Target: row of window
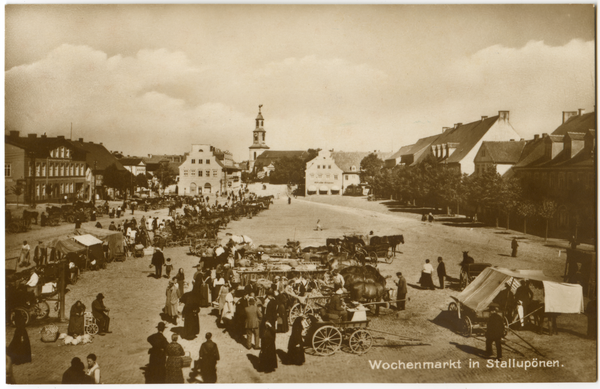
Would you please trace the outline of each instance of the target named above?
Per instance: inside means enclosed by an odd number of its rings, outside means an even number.
[[[595,184],[595,177],[593,173],[575,172],[534,172],[536,173],[528,172],[524,174],[526,178],[533,181],[540,185],[546,185],[550,188],[555,188],[564,189],[566,185],[571,186],[576,182],[584,183],[592,188]]]
[[[196,170],[192,170],[188,171],[189,170],[184,170],[184,177],[187,177],[188,175],[192,176],[196,176]],[[212,172],[213,177],[217,177],[218,175],[218,171],[217,169],[213,169]],[[203,171],[198,169],[197,174],[198,177],[202,177],[203,175]],[[206,177],[210,177],[210,170],[207,170],[206,169],[205,174]]]
[[[53,158],[70,158],[71,156],[71,150],[67,148],[62,146],[58,148],[50,151],[50,157]]]
[[[331,169],[331,165],[325,166],[327,165],[322,165],[323,170],[324,169],[329,168],[327,169]],[[317,165],[317,169],[320,169],[321,167],[321,165]]]
[[[74,193],[74,183],[62,183],[57,187],[59,192],[54,195],[61,194],[65,194]],[[45,184],[36,184],[35,188],[36,190],[36,196],[37,198],[46,197],[47,193],[46,191],[47,187]]]
[[[323,176],[323,174],[321,173],[316,174],[317,178],[322,178]],[[337,175],[333,175],[333,179],[336,180],[338,180],[339,175],[335,174]],[[326,174],[325,178],[328,179],[332,178],[330,174]],[[315,173],[310,173],[310,177],[313,178],[315,177]],[[348,176],[346,174],[345,179],[348,180]]]
[[[196,159],[191,159],[191,164],[195,164],[196,163]],[[202,159],[198,159],[198,164],[202,164],[203,162],[203,160]],[[205,162],[206,164],[210,164],[210,159],[206,159]]]
[[[84,176],[85,172],[85,164],[81,163],[49,163],[47,168],[46,163],[35,163],[35,177],[45,177],[47,173],[48,177],[76,176]],[[33,167],[31,163],[29,165],[29,176],[33,176]]]

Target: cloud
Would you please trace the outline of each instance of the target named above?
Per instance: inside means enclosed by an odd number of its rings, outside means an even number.
[[[535,133],[550,132],[560,124],[562,110],[591,109],[594,103],[594,43],[574,40],[562,46],[550,46],[540,41],[533,41],[520,48],[493,45],[468,56],[449,58],[444,63],[434,60],[411,65],[386,66],[386,72],[371,63],[355,63],[344,58],[325,58],[314,55],[284,58],[266,63],[238,61],[226,66],[216,66],[209,53],[200,61],[193,62],[186,53],[163,49],[138,51],[134,56],[111,55],[87,46],[61,45],[37,62],[12,68],[6,72],[6,128],[28,133],[67,134],[73,121],[74,136],[103,142],[110,148],[130,154],[182,153],[189,150],[191,143],[208,143],[233,152],[237,161],[247,159],[258,104],[262,104],[268,145],[273,149],[303,149],[314,147],[350,150],[391,150],[413,142],[421,137],[440,132],[442,127],[476,120],[482,115],[494,115],[499,110],[511,110],[511,123],[523,137],[531,137]]]

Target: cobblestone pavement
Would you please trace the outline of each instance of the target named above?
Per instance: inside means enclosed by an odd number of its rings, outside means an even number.
[[[409,286],[407,309],[399,314],[383,308],[381,317],[372,317],[370,328],[420,340],[422,342],[409,342],[393,336],[375,333],[375,345],[366,355],[355,355],[343,350],[330,357],[313,356],[308,349],[306,363],[303,367],[281,365],[271,374],[259,373],[253,366],[259,351],[248,351],[215,325],[215,318],[204,308],[200,314],[201,335],[193,341],[182,340],[181,344],[196,360],[205,332],[211,331],[223,358],[218,365],[219,382],[242,383],[269,382],[443,382],[457,383],[482,382],[545,382],[594,381],[596,377],[596,342],[586,339],[586,318],[582,315],[562,315],[558,317],[559,336],[539,335],[527,330],[517,333],[545,357],[537,354],[515,335],[507,336],[504,359],[529,360],[559,360],[559,367],[520,369],[487,368],[481,353],[485,347],[483,336],[464,338],[453,331],[453,324],[446,312],[448,304],[459,293],[452,289],[425,291]],[[509,258],[511,238],[516,234],[490,228],[468,230],[420,222],[417,215],[391,213],[381,204],[358,198],[343,200],[342,205],[325,204],[333,199],[293,199],[289,206],[285,199],[277,200],[270,209],[253,218],[230,223],[225,232],[249,235],[256,243],[284,244],[286,239],[298,239],[303,246],[324,244],[325,238],[350,233],[365,233],[372,230],[377,234],[403,233],[407,241],[392,264],[378,264],[383,275],[392,275],[402,270],[411,286],[416,284],[424,258],[444,257],[449,275],[457,277],[462,250],[467,250],[475,259],[510,268],[543,269],[548,276],[560,276],[564,267],[564,252],[560,258],[556,248],[546,246],[537,238],[522,239],[518,258]],[[142,369],[148,361],[146,338],[155,331],[165,299],[166,279],[158,280],[148,276],[154,272],[149,267],[150,256],[107,265],[107,270],[85,273],[67,295],[67,312],[76,300],[81,299],[89,310],[97,292],[105,295],[105,303],[111,310],[111,334],[95,337],[93,344],[72,346],[41,342],[39,332],[44,323],[36,323],[28,328],[34,363],[13,367],[17,382],[31,384],[58,384],[74,355],[83,359],[90,352],[98,355],[104,384],[137,384],[145,382]],[[380,362],[454,362],[453,368],[400,370],[371,368],[370,363]],[[188,278],[193,274],[197,258],[186,254],[188,247],[167,249],[165,255],[172,258],[175,269],[183,268]],[[29,233],[7,236],[6,248],[17,247],[23,239],[34,240],[40,231],[35,229]],[[288,335],[277,334],[278,353],[287,350]],[[44,236],[56,235],[73,227],[62,226],[57,229],[43,229]],[[6,340],[10,342],[15,328],[6,327]],[[314,231],[317,219],[321,219],[325,231]],[[479,362],[480,368],[469,368],[469,361]],[[60,323],[61,332],[66,332],[67,323]],[[165,210],[148,212],[164,216]],[[171,333],[173,326],[168,324],[166,335]],[[186,377],[191,369],[183,369]]]

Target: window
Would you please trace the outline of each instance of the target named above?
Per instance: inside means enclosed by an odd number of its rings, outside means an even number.
[[[334,180],[338,180],[338,175],[334,175]]]
[[[6,164],[5,162],[5,177],[11,177],[12,175],[12,165],[10,164]]]
[[[51,162],[49,165],[48,176],[51,177],[53,176],[53,165]]]
[[[28,164],[28,176],[32,176],[33,174],[33,165],[30,161]]]
[[[191,176],[195,176],[196,171],[195,170],[191,170]]]
[[[326,177],[328,179],[330,179],[330,174],[327,174]]]
[[[349,176],[347,175],[345,175],[345,180],[348,180],[349,178]]]
[[[74,166],[75,165],[71,164],[69,166],[69,175],[72,176],[74,175]]]
[[[69,158],[70,158],[70,149],[66,149],[66,157]]]
[[[198,164],[202,164],[203,162],[202,158],[201,160],[200,158],[198,161]]]
[[[483,157],[487,156],[486,155],[485,149],[482,149],[482,151],[481,156]]]
[[[84,174],[84,166],[82,163],[80,166],[80,175],[83,176]]]
[[[318,176],[318,178],[322,178],[323,174],[321,173],[319,173]]]
[[[184,170],[184,176],[188,176],[188,170]]]
[[[45,198],[46,194],[46,185],[41,185],[41,188],[42,196],[44,196]]]
[[[317,169],[320,169],[320,165],[317,165]]]
[[[206,159],[206,164],[210,164],[210,160],[208,159]]]
[[[58,177],[59,175],[59,168],[58,164],[55,163],[54,166],[54,176]]]
[[[41,168],[41,176],[44,177],[46,176],[46,163],[42,163]]]
[[[39,199],[40,195],[40,185],[38,184],[36,184],[36,197],[38,197]]]
[[[60,164],[60,176],[65,176],[65,168],[64,164]]]
[[[331,165],[328,165],[328,169],[331,169]]]
[[[59,149],[60,151],[59,150],[60,154],[60,158],[64,158],[64,147],[60,147]]]
[[[206,170],[206,177],[210,177],[210,170]]]
[[[351,171],[356,171],[356,166],[353,165],[351,168]]]
[[[195,164],[195,159],[192,159],[191,162],[191,164]]]
[[[213,169],[213,177],[217,177],[218,173],[216,169]]]
[[[65,191],[64,183],[61,183],[60,186],[60,192],[58,192],[62,194],[66,192]]]
[[[202,170],[198,170],[198,177],[202,177],[203,175],[203,171]]]

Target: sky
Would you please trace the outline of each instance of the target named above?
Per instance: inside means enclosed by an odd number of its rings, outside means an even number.
[[[512,126],[526,140],[535,134],[550,133],[561,124],[562,111],[594,110],[595,98],[594,5],[510,5],[54,5],[6,5],[5,12],[5,131],[70,136],[88,141],[101,142],[110,150],[141,156],[148,154],[184,154],[195,144],[210,144],[233,153],[235,161],[247,160],[259,103],[262,107],[267,144],[273,150],[331,149],[349,151],[393,151],[459,122],[466,123],[509,109]]]

